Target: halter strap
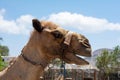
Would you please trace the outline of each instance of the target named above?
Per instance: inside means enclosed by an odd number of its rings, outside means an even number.
[[[28,62],[32,64],[33,65],[38,66],[42,66],[44,69],[45,66],[44,65],[40,63],[36,63],[36,62],[29,59],[22,53],[21,53],[20,57],[21,55],[23,59]]]

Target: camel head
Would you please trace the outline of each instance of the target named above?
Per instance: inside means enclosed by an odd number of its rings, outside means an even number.
[[[42,53],[45,53],[41,55],[47,58],[45,59],[52,59],[50,60],[57,58],[59,58],[63,60],[68,63],[72,63],[80,65],[87,64],[89,63],[80,57],[80,56],[84,56],[89,57],[91,56],[91,47],[87,38],[84,36],[80,34],[74,33],[64,29],[53,23],[48,21],[40,21],[36,19],[33,19],[32,22],[34,29],[34,30],[31,36],[31,41],[33,37],[35,40],[35,45],[39,52],[39,49],[42,50]]]

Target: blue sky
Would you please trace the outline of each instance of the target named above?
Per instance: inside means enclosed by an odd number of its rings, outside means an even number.
[[[100,48],[112,48],[116,46],[116,45],[120,45],[120,9],[119,11],[120,5],[120,0],[50,0],[18,0],[1,0],[0,3],[0,38],[1,36],[4,40],[0,42],[1,44],[6,45],[9,47],[10,51],[10,56],[15,56],[19,55],[22,49],[28,41],[30,33],[32,30],[31,21],[33,18],[37,18],[41,20],[45,20],[52,21],[58,24],[62,27],[68,30],[74,31],[75,32],[80,33],[84,35],[89,39],[92,46],[93,51]]]

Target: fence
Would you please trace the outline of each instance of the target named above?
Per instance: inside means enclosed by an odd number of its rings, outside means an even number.
[[[109,80],[120,80],[120,75],[119,77],[118,73],[111,73],[109,76]]]
[[[98,73],[97,71],[92,69],[88,70],[74,69],[66,69],[65,72],[65,80],[99,80],[97,78],[99,77],[97,77]],[[41,80],[56,80],[61,73],[61,70],[59,69],[49,69],[49,70],[44,72],[44,74],[41,78]]]

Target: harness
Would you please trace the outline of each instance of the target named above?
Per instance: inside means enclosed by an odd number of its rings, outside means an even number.
[[[21,55],[23,59],[33,65],[38,66],[42,66],[44,68],[45,67],[42,63],[38,63],[29,59],[22,53],[21,53],[20,57]]]
[[[65,62],[63,61],[64,57],[65,51],[69,46],[71,42],[73,32],[70,31],[65,35],[65,39],[61,45],[61,60],[62,58],[61,63],[60,70],[60,74],[56,80],[59,80],[64,79],[65,80],[66,76]]]
[[[62,79],[60,78],[65,79],[66,75],[65,62],[63,61],[65,50],[66,49],[68,48],[68,45],[64,43],[61,45],[61,59],[63,60],[61,60],[60,73],[59,77],[56,79],[58,80]]]

